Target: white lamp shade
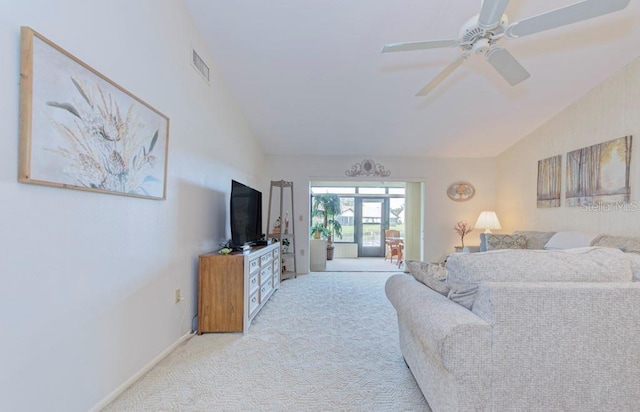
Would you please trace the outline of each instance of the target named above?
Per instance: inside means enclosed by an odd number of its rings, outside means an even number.
[[[477,220],[475,226],[476,228],[485,229],[485,233],[491,233],[491,230],[500,230],[501,226],[496,214],[494,211],[482,211]]]

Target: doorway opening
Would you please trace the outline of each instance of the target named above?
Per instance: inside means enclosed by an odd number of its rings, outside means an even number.
[[[333,255],[327,262],[327,271],[382,271],[399,270],[399,259],[397,254],[391,255],[388,244],[387,230],[396,230],[396,238],[403,240],[405,232],[405,182],[330,182],[311,182],[310,192],[311,196],[311,225],[325,222],[321,212],[319,217],[314,207],[314,196],[331,194],[338,197],[340,205],[339,214],[330,217],[328,227],[334,230],[333,219],[338,224],[341,236],[336,236],[335,229],[331,234],[331,242],[334,246]]]

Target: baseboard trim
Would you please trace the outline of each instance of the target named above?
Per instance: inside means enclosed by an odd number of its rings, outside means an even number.
[[[99,412],[120,395],[129,387],[139,379],[181,344],[185,342],[195,335],[195,332],[189,332],[182,336],[174,343],[154,358],[147,364],[131,377],[124,382],[102,400],[88,411],[92,412]]]

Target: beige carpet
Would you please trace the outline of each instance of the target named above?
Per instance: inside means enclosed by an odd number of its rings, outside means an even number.
[[[384,283],[391,273],[346,273],[324,272],[305,275],[285,281],[254,320],[248,334],[206,334],[194,337],[178,348],[112,403],[103,411],[431,411],[404,362],[399,349],[395,312],[384,294]]]
[[[405,267],[398,267],[397,260],[394,258],[393,262],[392,262],[381,257],[361,257],[357,258],[336,258],[326,263],[326,272],[402,272]]]

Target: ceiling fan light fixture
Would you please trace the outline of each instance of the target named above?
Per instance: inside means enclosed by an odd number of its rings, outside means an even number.
[[[483,54],[489,51],[491,46],[489,39],[485,38],[481,38],[474,43],[472,47],[472,52],[476,54]]]

